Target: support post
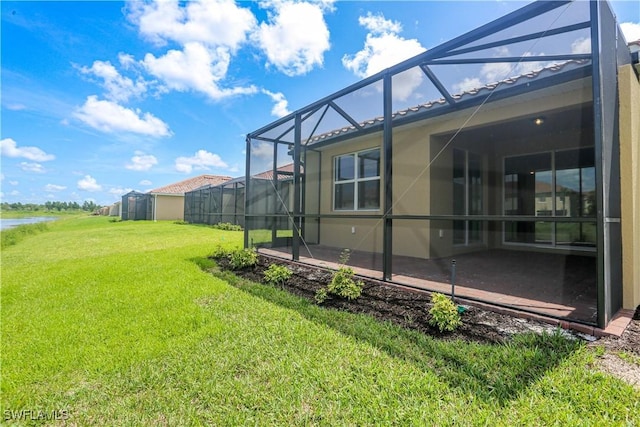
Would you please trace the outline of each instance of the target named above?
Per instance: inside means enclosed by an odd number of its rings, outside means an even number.
[[[294,165],[293,177],[294,181],[294,204],[293,208],[294,214],[293,221],[292,254],[293,261],[299,261],[299,253],[301,226],[300,222],[301,214],[301,190],[300,169],[301,163],[300,159],[301,147],[301,116],[299,112],[295,117],[295,127],[293,155]]]
[[[244,212],[245,216],[244,235],[244,248],[249,248],[249,229],[252,222],[250,218],[246,217],[251,213],[249,209],[250,179],[251,157],[251,140],[250,136],[246,136],[246,154],[245,177],[245,189]]]
[[[393,236],[392,229],[392,218],[391,220],[393,201],[392,162],[392,75],[386,72],[383,82],[383,148],[384,170],[384,180],[383,227],[383,280],[388,281],[392,279],[392,261],[393,251],[392,240]]]

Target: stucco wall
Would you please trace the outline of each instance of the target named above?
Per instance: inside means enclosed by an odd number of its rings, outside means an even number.
[[[623,308],[633,309],[640,304],[640,84],[631,66],[627,65],[619,68],[619,81],[620,103],[619,115],[620,129],[621,203],[622,250],[623,264]]]
[[[155,207],[155,220],[184,220],[184,196],[180,195],[181,196],[156,195],[151,198],[158,204]]]
[[[579,141],[581,146],[591,145],[575,131],[534,138],[524,135],[516,141],[500,139],[500,135],[486,142],[473,137],[473,129],[486,124],[503,122],[516,118],[583,104],[591,100],[590,81],[573,82],[560,88],[555,87],[551,93],[542,91],[488,104],[473,114],[471,109],[393,129],[393,215],[452,215],[452,155],[451,146],[440,152],[459,128],[472,129],[470,133],[456,135],[455,146],[466,148],[481,146],[495,154],[483,156],[485,214],[497,215],[502,213],[502,156],[569,147]],[[305,169],[307,185],[306,212],[313,213],[346,215],[381,214],[382,210],[363,212],[342,212],[333,210],[333,177],[335,156],[382,146],[382,132],[371,135],[324,147],[321,154],[308,152]],[[427,258],[445,256],[470,250],[452,245],[452,221],[403,220],[393,221],[393,254]],[[378,220],[322,218],[318,232],[316,221],[307,221],[307,239],[312,243],[316,237],[321,244],[367,251],[382,252],[382,224]],[[501,231],[494,225],[486,225],[484,244],[491,247],[501,244]],[[383,204],[383,179],[381,179],[381,204]],[[385,167],[381,163],[381,176]]]

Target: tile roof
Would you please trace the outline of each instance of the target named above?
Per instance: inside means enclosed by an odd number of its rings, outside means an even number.
[[[289,164],[285,165],[278,168],[277,169],[278,180],[292,179],[293,175],[294,163]],[[273,180],[273,170],[268,170],[257,174],[252,177],[255,178],[260,179],[264,179]]]
[[[579,67],[589,62],[589,60],[570,60],[559,64],[553,64],[540,69],[492,83],[487,84],[478,88],[471,89],[451,96],[456,101],[465,100],[480,94],[488,94],[500,87],[508,86],[532,80],[544,75],[554,74],[568,67]],[[404,116],[417,114],[438,106],[442,106],[448,104],[444,97],[439,99],[430,101],[392,113],[392,119]],[[306,144],[313,144],[355,131],[357,127],[350,125],[315,136],[314,135]],[[363,129],[383,122],[385,117],[377,117],[360,123],[359,124]]]
[[[201,175],[148,191],[151,194],[167,194],[184,195],[184,193],[207,185],[211,185],[213,186],[221,184],[231,179],[229,176],[207,175]]]

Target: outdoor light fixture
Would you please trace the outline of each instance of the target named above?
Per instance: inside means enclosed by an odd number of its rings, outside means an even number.
[[[545,120],[543,117],[538,117],[534,119],[533,122],[535,125],[539,126],[543,124]]]

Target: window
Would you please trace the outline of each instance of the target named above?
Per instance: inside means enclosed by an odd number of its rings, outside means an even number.
[[[374,149],[335,157],[334,166],[334,210],[376,210],[380,208],[380,149]]]
[[[454,215],[481,215],[483,212],[483,197],[482,178],[481,157],[477,154],[465,150],[453,149],[453,211]],[[453,235],[453,243],[457,245],[466,245],[483,242],[482,221],[461,220],[455,220],[453,223],[454,230]]]
[[[519,215],[545,217],[595,218],[595,153],[593,147],[589,147],[509,157],[505,158],[504,168],[504,215]],[[563,245],[585,247],[595,247],[595,222],[586,221],[566,222],[538,221],[509,221],[505,223],[504,242],[513,243],[558,246]]]

